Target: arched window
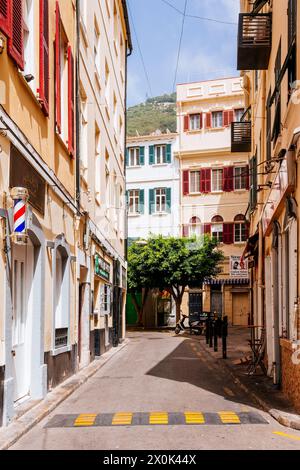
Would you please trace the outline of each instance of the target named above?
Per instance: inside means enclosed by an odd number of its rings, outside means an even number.
[[[248,237],[248,225],[247,225],[245,216],[242,214],[238,214],[234,219],[234,232],[235,234],[234,239],[235,243],[241,243],[246,241]]]
[[[191,218],[189,222],[189,235],[192,236],[194,235],[199,236],[201,235],[201,220],[197,217],[195,216]]]
[[[223,219],[222,217],[217,215],[218,216],[213,217],[211,223],[212,221],[212,226],[211,231],[212,237],[216,238],[220,244],[223,240]]]

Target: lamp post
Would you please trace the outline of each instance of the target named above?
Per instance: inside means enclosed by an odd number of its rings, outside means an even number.
[[[27,224],[26,216],[27,208],[27,203],[29,198],[29,194],[27,189],[22,187],[13,187],[10,193],[14,203],[13,216],[14,220],[13,227],[13,232],[11,235],[12,242],[18,245],[25,245],[28,243]]]

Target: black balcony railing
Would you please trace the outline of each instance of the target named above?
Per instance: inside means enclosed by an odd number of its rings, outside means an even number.
[[[239,14],[239,21],[238,44],[238,70],[266,70],[268,67],[272,44],[272,18],[271,14]]]
[[[231,152],[251,152],[251,121],[242,121],[240,122],[233,122],[231,125]]]

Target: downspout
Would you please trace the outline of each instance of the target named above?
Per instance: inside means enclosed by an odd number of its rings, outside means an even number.
[[[80,69],[80,0],[76,0],[76,36],[77,40],[76,47],[76,77],[75,81],[76,97],[76,204],[78,211],[78,216],[80,213],[80,138],[81,134],[80,117],[80,89],[79,85]]]
[[[124,229],[125,237],[125,252],[124,254],[126,262],[128,258],[128,226],[127,211],[126,188],[126,157],[127,135],[127,94],[128,72],[128,58],[132,53],[132,46],[128,48],[128,42],[125,51],[125,79],[124,102],[125,117],[124,138],[124,168],[125,188],[125,192],[124,196],[125,200],[125,231]]]

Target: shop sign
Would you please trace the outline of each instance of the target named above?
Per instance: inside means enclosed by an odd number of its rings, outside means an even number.
[[[262,214],[262,224],[263,230],[264,236],[273,221],[274,216],[281,202],[287,193],[288,189],[292,186],[289,175],[292,171],[294,159],[293,161],[294,152],[288,152],[288,156],[282,161],[280,168],[277,175],[275,179],[267,201],[264,207]]]
[[[230,276],[233,278],[238,278],[247,279],[249,278],[248,265],[248,260],[243,259],[242,260],[240,256],[230,256]]]
[[[45,204],[45,191],[46,185],[44,179],[39,174],[22,155],[17,148],[11,145],[10,170],[10,188],[17,187],[22,187],[26,188],[29,194],[29,204],[36,209],[44,216]]]
[[[95,265],[94,269],[95,271],[95,275],[96,275],[103,278],[108,281],[110,280],[110,264],[103,259],[102,257],[97,254],[95,256]]]

